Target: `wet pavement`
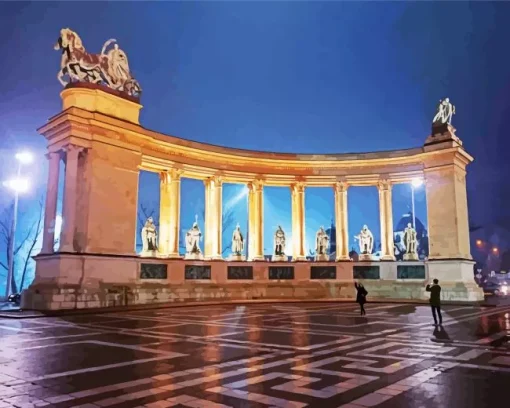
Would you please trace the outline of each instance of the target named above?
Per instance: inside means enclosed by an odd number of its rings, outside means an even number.
[[[138,407],[244,407],[391,408],[484,407],[505,405],[506,389],[510,383],[510,306],[482,307],[452,305],[443,307],[443,327],[434,327],[429,306],[423,305],[368,303],[366,318],[360,317],[356,305],[351,303],[270,304],[201,306],[24,319],[0,319],[0,407]]]

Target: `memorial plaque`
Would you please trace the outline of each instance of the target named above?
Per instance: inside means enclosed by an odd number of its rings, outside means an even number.
[[[140,271],[140,279],[167,279],[167,264],[149,263],[142,263]]]
[[[336,279],[336,267],[334,266],[312,266],[311,269],[310,278],[313,279]]]
[[[232,279],[234,280],[239,279],[243,279],[252,280],[253,278],[253,267],[251,266],[228,266],[227,275],[227,279]]]
[[[211,266],[209,265],[185,265],[185,280],[207,279],[211,279]]]
[[[355,265],[353,268],[353,278],[356,279],[380,279],[380,273],[379,266],[373,266]]]
[[[397,279],[416,279],[425,280],[426,276],[425,267],[424,265],[397,265]]]
[[[287,279],[291,280],[294,279],[294,267],[286,266],[270,266],[269,269],[269,278],[270,280]]]

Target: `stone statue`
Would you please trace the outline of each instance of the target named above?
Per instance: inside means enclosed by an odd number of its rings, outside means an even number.
[[[330,243],[329,241],[329,237],[325,231],[322,225],[318,231],[317,230],[316,237],[316,246],[315,250],[316,252],[315,261],[328,261],[329,257],[328,252]]]
[[[353,238],[359,240],[360,252],[360,261],[362,257],[361,255],[367,255],[370,259],[372,253],[374,241],[373,235],[365,224],[359,234]]]
[[[274,254],[278,256],[283,255],[285,255],[285,247],[286,241],[285,234],[281,226],[278,226],[274,236]]]
[[[196,214],[195,221],[191,229],[187,231],[186,236],[186,252],[185,259],[202,259],[202,255],[200,247],[200,242],[202,234],[198,226],[198,217]]]
[[[433,124],[451,124],[452,118],[455,113],[455,106],[451,104],[449,98],[445,98],[444,100],[440,100],[435,117],[433,119]]]
[[[240,228],[240,224],[237,224],[233,232],[232,239],[231,250],[232,248],[232,253],[229,258],[230,261],[245,261],[246,257],[243,254],[245,244],[243,235]]]
[[[286,257],[285,252],[286,240],[285,233],[280,225],[278,227],[274,235],[274,254],[272,258],[273,261],[286,261],[287,259],[287,255]]]
[[[146,221],[145,225],[142,229],[141,234],[143,247],[142,251],[142,255],[149,256],[155,256],[155,252],[157,251],[157,231],[152,217],[149,217]]]
[[[408,223],[406,229],[405,227],[403,238],[406,250],[404,256],[404,260],[419,260],[417,252],[417,231],[413,228],[411,223]]]
[[[139,96],[142,90],[138,82],[132,76],[130,72],[127,56],[118,46],[115,39],[111,39],[105,42],[100,54],[91,54],[86,51],[78,34],[68,28],[63,28],[53,49],[62,51],[61,68],[57,77],[63,86],[69,84],[62,79],[66,74],[69,78],[70,82],[87,82],[97,84],[103,84],[115,90],[127,93],[132,96]],[[113,44],[113,48],[106,53],[107,48]]]
[[[244,238],[240,229],[240,225],[238,224],[237,224],[232,237],[232,253],[236,255],[242,255],[242,253],[244,249]]]

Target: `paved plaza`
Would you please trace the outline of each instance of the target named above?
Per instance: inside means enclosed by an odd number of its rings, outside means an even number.
[[[379,408],[412,407],[484,407],[505,405],[510,377],[510,306],[482,307],[452,305],[444,307],[443,328],[433,327],[429,306],[404,304],[367,304],[367,318],[359,318],[357,305],[352,303],[267,304],[199,306],[23,319],[0,318],[0,407],[138,407],[280,407],[355,408],[375,406]]]

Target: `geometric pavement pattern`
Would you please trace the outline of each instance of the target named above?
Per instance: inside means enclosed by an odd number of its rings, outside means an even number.
[[[153,408],[174,407],[216,408],[235,407],[315,407],[319,408],[478,407],[506,404],[510,373],[510,307],[443,306],[443,327],[434,327],[428,305],[392,304],[367,304],[367,316],[360,318],[357,303],[270,304],[197,306],[13,320],[0,318],[0,407],[149,407]]]

